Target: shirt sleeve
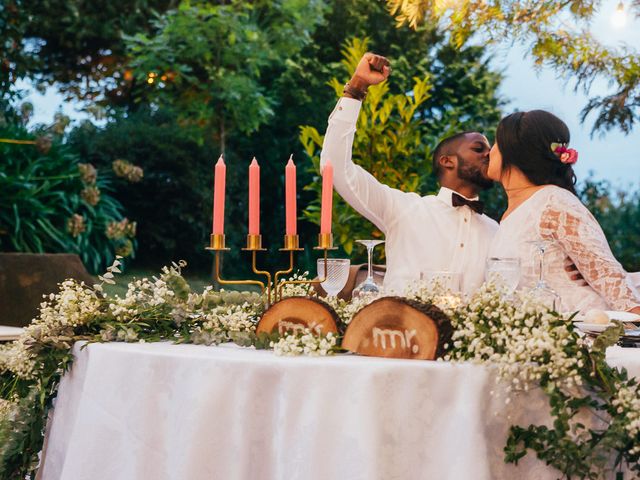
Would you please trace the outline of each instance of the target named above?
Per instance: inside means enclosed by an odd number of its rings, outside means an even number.
[[[357,121],[362,102],[349,98],[341,98],[330,116],[321,154],[320,166],[321,170],[329,159],[334,167],[334,188],[346,202],[362,215],[372,222],[384,233],[397,218],[395,214],[399,199],[408,194],[389,187],[381,183],[367,171],[352,161],[352,150]]]
[[[594,290],[598,292],[613,309],[626,311],[640,305],[640,295],[633,285],[630,277],[613,255],[603,231],[595,218],[578,200],[568,202],[563,199],[557,199],[547,204],[541,216],[540,225],[540,231],[542,239],[549,239],[557,241],[574,263],[584,278]]]

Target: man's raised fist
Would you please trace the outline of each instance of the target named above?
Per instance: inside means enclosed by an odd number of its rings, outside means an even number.
[[[368,52],[364,54],[357,66],[352,78],[350,84],[357,88],[366,88],[369,86],[378,84],[387,79],[391,71],[390,62],[385,57]]]

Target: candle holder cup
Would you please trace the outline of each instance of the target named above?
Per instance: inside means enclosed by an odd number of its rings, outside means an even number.
[[[205,248],[208,250],[217,251],[227,251],[231,249],[225,247],[225,234],[210,234],[210,246]]]

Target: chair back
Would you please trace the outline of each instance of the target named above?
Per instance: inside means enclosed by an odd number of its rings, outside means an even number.
[[[95,280],[87,271],[78,256],[74,254],[40,254],[18,253],[0,253],[0,325],[21,327],[28,325],[37,314],[44,295],[58,292],[58,284],[68,278],[73,278],[79,281],[83,281],[90,286],[94,284]]]

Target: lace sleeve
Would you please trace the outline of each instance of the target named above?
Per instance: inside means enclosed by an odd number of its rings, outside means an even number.
[[[613,255],[605,236],[598,222],[584,206],[575,199],[567,202],[566,199],[557,199],[548,203],[543,212],[540,222],[540,231],[542,239],[552,239],[558,242],[574,263],[584,278],[594,290],[598,292],[613,309],[626,311],[640,305],[640,296],[633,286],[627,273]]]

